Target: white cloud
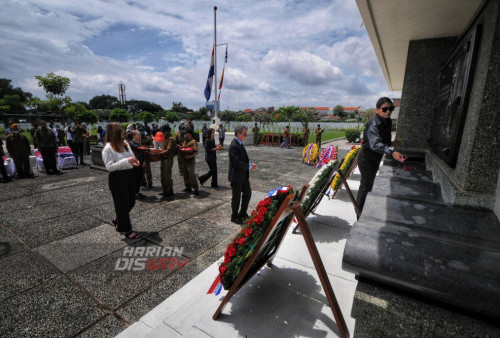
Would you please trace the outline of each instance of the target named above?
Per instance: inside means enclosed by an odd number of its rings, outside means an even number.
[[[329,62],[316,55],[303,51],[296,52],[292,51],[270,51],[265,57],[263,61],[263,65],[270,70],[287,76],[291,79],[305,85],[319,85],[326,84],[332,81],[341,80],[342,78],[342,73],[340,69],[334,66]]]
[[[34,76],[51,72],[67,76],[72,80],[67,94],[75,100],[89,101],[93,96],[103,94],[118,95],[117,83],[122,81],[127,85],[127,97],[156,102],[168,109],[174,100],[196,109],[204,104],[203,92],[209,67],[211,46],[213,39],[213,4],[185,1],[150,0],[138,3],[124,0],[89,0],[85,1],[47,0],[22,0],[3,2],[0,30],[0,42],[3,54],[0,63],[0,76],[12,79],[14,84],[42,98],[45,94],[37,85]],[[221,106],[238,109],[295,104],[329,106],[373,101],[372,97],[387,89],[365,29],[359,27],[361,19],[353,1],[310,1],[258,0],[247,2],[216,0],[218,20],[218,43],[229,42],[229,57],[226,69]],[[99,42],[110,29],[120,25],[124,28],[123,43],[110,53],[92,49],[89,40]],[[144,45],[132,38],[141,32],[155,34],[159,42],[143,50],[137,47]],[[224,50],[220,47],[218,55],[218,75],[222,72]]]

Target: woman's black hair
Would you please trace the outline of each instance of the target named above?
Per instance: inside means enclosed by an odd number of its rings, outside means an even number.
[[[382,97],[378,99],[376,104],[376,108],[380,109],[382,105],[386,103],[390,103],[392,107],[394,105],[391,99],[387,97]]]

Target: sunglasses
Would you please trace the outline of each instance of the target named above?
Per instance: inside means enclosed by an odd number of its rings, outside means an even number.
[[[390,106],[392,107],[386,107],[380,108],[384,113],[388,111],[388,110],[392,112],[393,110],[394,112],[395,106]]]

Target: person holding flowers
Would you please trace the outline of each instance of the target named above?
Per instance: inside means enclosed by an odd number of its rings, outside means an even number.
[[[182,144],[180,148],[180,152],[179,156],[182,161],[183,176],[185,185],[183,192],[191,192],[194,187],[194,195],[199,195],[198,184],[195,174],[195,157],[198,153],[198,146],[197,142],[193,137],[194,132],[193,129],[187,129],[185,135],[185,139]]]
[[[361,175],[361,179],[356,202],[361,212],[365,202],[366,196],[372,189],[374,181],[382,159],[383,155],[390,156],[396,160],[402,162],[406,158],[402,154],[396,151],[391,146],[391,133],[392,123],[390,116],[395,107],[391,99],[387,97],[380,97],[376,104],[376,114],[372,120],[368,122],[363,133],[363,143],[358,159],[358,165]]]
[[[206,133],[207,137],[204,142],[205,154],[205,159],[209,167],[209,171],[206,174],[199,176],[198,180],[202,186],[210,177],[212,178],[211,183],[211,187],[216,188],[218,187],[217,172],[216,151],[220,149],[220,146],[216,146],[214,138],[215,136],[215,129],[209,128]]]

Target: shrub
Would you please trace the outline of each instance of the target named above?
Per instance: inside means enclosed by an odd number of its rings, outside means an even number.
[[[351,142],[355,142],[360,136],[360,131],[357,129],[347,129],[345,133],[347,141],[353,143]]]

